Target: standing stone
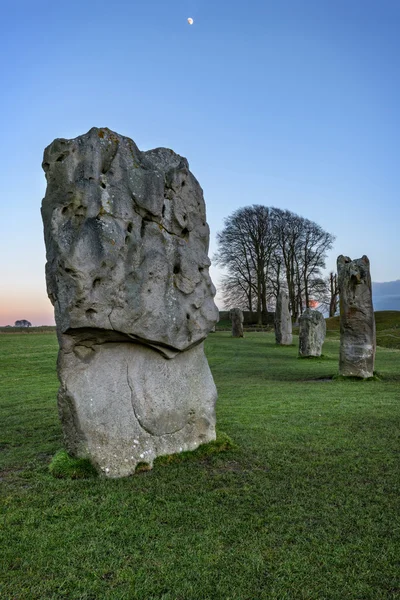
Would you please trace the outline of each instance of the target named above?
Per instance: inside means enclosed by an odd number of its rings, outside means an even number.
[[[278,295],[276,304],[275,319],[275,335],[276,343],[280,345],[292,345],[292,323],[289,308],[289,296],[282,290]]]
[[[326,324],[325,319],[319,311],[307,308],[299,318],[299,356],[304,357],[321,356],[323,343],[324,343],[326,332]]]
[[[233,308],[230,312],[230,316],[232,324],[232,337],[243,337],[243,326],[244,318],[242,310],[238,308]]]
[[[366,378],[373,376],[376,345],[375,320],[372,299],[372,291],[369,260],[367,256],[353,260],[342,255],[337,258],[338,281],[340,298],[340,347],[339,374],[343,376],[351,376]]]
[[[192,449],[215,438],[215,412],[216,390],[203,348],[203,341],[218,319],[218,311],[213,299],[216,291],[210,279],[208,251],[209,235],[202,189],[190,170],[186,159],[165,148],[141,152],[132,140],[105,129],[92,128],[88,133],[72,140],[57,139],[45,150],[43,163],[47,184],[42,213],[47,254],[46,275],[48,295],[54,306],[59,344],[58,373],[60,381],[58,404],[67,449],[73,456],[90,458],[99,471],[112,478],[132,474],[140,461],[151,465],[157,456]]]

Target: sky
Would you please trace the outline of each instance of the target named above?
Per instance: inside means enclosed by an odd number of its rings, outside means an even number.
[[[72,138],[87,132],[92,127],[107,127],[134,140],[141,150],[165,146],[188,158],[190,167],[204,190],[210,231],[210,257],[216,252],[216,233],[223,228],[225,218],[241,206],[260,204],[288,209],[315,222],[337,237],[327,260],[327,272],[335,269],[337,255],[342,254],[355,258],[368,254],[373,281],[400,280],[399,242],[400,208],[399,186],[400,94],[400,0],[246,0],[155,0],[137,1],[69,0],[65,2],[3,0],[0,25],[0,251],[2,256],[0,278],[0,325],[13,324],[16,319],[27,319],[34,325],[54,324],[53,309],[47,297],[44,276],[45,254],[40,208],[45,191],[45,180],[41,165],[44,148],[56,137]],[[211,273],[217,289],[221,271],[211,266]]]

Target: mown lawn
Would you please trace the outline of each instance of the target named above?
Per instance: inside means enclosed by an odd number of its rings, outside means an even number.
[[[206,350],[219,392],[217,411],[219,429],[227,433],[239,448],[197,461],[162,466],[123,480],[88,479],[80,480],[54,479],[47,469],[52,456],[63,446],[55,399],[58,386],[55,371],[57,344],[54,333],[0,335],[0,473],[1,503],[0,526],[0,599],[165,600],[335,600],[400,599],[400,350],[378,348],[376,368],[382,380],[365,382],[330,380],[337,371],[338,340],[327,340],[322,360],[297,360],[297,347],[276,348],[273,334],[252,333],[241,339],[232,339],[228,332],[209,335]]]
[[[376,311],[375,314],[377,344],[382,347],[400,349],[400,311]],[[339,339],[340,333],[340,317],[338,316],[326,320],[327,326],[327,336],[333,338]]]

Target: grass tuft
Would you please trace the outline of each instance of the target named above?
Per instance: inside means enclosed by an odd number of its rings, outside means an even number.
[[[85,479],[95,477],[98,475],[96,470],[88,459],[78,458],[73,458],[64,450],[60,450],[54,456],[49,466],[49,471],[55,478],[64,479]]]
[[[135,470],[135,474],[143,472],[147,472],[152,470],[152,465],[146,462],[139,462],[136,466]]]

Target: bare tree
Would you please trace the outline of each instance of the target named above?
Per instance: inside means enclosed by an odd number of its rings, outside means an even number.
[[[283,284],[287,290],[293,315],[295,319],[309,306],[317,291],[319,295],[323,280],[321,271],[325,266],[325,259],[327,251],[332,247],[334,236],[324,231],[320,226],[313,222],[289,211],[274,208],[274,214],[275,234],[279,250],[275,255],[275,267],[276,277],[274,283],[275,288],[279,293],[279,289]],[[281,274],[284,275],[285,281],[281,281]]]
[[[248,310],[257,312],[257,320],[260,325],[265,314],[266,316],[268,302],[277,297],[281,288],[288,291],[293,317],[297,318],[316,296],[321,297],[326,287],[321,271],[325,266],[326,253],[332,246],[335,236],[326,232],[317,224],[286,210],[258,205],[240,208],[226,219],[224,229],[217,234],[218,250],[215,259],[218,264],[226,269],[227,273],[223,280],[222,286],[225,303],[229,305],[233,303]]]
[[[301,219],[301,234],[296,255],[296,263],[299,269],[296,273],[298,284],[298,313],[301,314],[304,308],[310,307],[310,302],[323,292],[325,285],[321,270],[325,267],[325,259],[327,251],[331,249],[335,238],[332,234],[326,232],[317,224],[307,219]]]
[[[329,317],[334,317],[338,309],[339,291],[337,276],[337,274],[333,272],[330,272],[329,279],[329,291],[330,295],[329,312]]]
[[[257,313],[257,322],[262,325],[263,315],[266,315],[267,309],[268,294],[267,289],[268,273],[276,244],[273,234],[273,226],[270,208],[258,205],[239,209],[226,219],[223,231],[217,234],[218,251],[213,259],[228,271],[228,278],[224,282],[224,289],[228,292],[227,299],[232,298],[232,287],[236,276],[238,288],[242,288],[240,294],[246,295],[249,308],[252,312],[254,306]]]
[[[335,315],[338,309],[339,295],[338,289],[337,274],[333,272],[330,272],[329,276],[322,280],[315,290],[313,290],[313,297],[319,302],[320,309],[331,317]]]
[[[252,286],[247,280],[239,276],[235,276],[234,274],[227,274],[222,277],[221,284],[222,295],[224,300],[224,304],[226,308],[236,307],[241,309],[244,311],[250,311],[251,316],[254,310],[253,299],[254,298]]]

